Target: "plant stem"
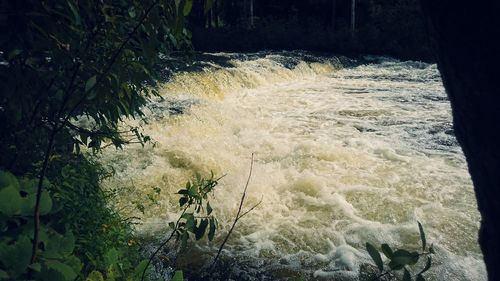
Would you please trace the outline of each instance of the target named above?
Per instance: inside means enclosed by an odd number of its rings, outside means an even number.
[[[34,228],[32,249],[30,263],[33,264],[36,260],[37,251],[39,242],[40,218],[40,206],[41,198],[43,190],[43,181],[47,170],[50,157],[53,147],[55,139],[57,132],[55,126],[50,133],[49,141],[46,148],[44,159],[41,172],[40,171],[39,177],[36,196],[36,200],[34,214]]]
[[[142,273],[141,280],[142,281],[144,281],[145,276],[147,269],[151,263],[154,258],[159,252],[173,237],[176,232],[177,229],[180,221],[183,216],[187,210],[189,206],[189,204],[183,211],[180,216],[176,222],[175,227],[172,231],[168,238],[162,243],[157,248],[149,258],[147,263]]]
[[[134,28],[128,35],[127,37],[121,44],[117,50],[112,56],[109,62],[103,71],[102,71],[93,87],[87,90],[89,92],[85,92],[81,99],[73,106],[66,117],[62,123],[65,124],[73,114],[78,107],[84,102],[87,97],[87,93],[88,93],[94,88],[101,83],[105,76],[111,69],[123,50],[125,46],[132,38],[132,37],[137,31],[144,22],[152,10],[159,2],[159,0],[156,0],[145,12],[145,13]]]
[[[217,254],[212,263],[210,267],[211,268],[210,272],[212,272],[217,261],[221,253],[223,248],[228,240],[234,229],[237,223],[240,219],[258,206],[262,201],[262,199],[255,205],[241,215],[239,214],[241,213],[244,202],[246,195],[247,189],[252,175],[254,159],[254,153],[252,153],[251,158],[251,163],[248,177],[242,194],[238,210],[232,225],[224,239],[218,250]]]

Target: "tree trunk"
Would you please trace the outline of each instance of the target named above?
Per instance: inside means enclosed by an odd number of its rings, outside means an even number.
[[[254,1],[252,0],[250,0],[250,26],[253,27],[254,25]]]
[[[500,75],[498,69],[500,65],[500,31],[499,1],[490,1],[487,5],[450,0],[420,0],[438,53],[438,66],[451,103],[455,133],[466,157],[474,188],[480,213],[482,217],[479,241],[485,260],[489,280],[500,280],[500,120]]]
[[[247,1],[249,0],[243,0],[242,13],[243,11],[242,16],[241,18],[245,20],[246,22],[247,16]],[[247,23],[244,24],[247,25]]]
[[[351,32],[352,36],[354,36],[355,30],[355,14],[356,4],[356,0],[351,0]]]
[[[219,1],[215,1],[214,4],[214,14],[215,28],[219,28],[220,24],[219,26],[219,20],[220,6]]]
[[[336,15],[336,0],[332,0],[332,4],[331,17],[331,27],[332,31],[335,31]]]

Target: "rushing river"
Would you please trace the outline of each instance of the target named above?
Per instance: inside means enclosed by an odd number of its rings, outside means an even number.
[[[415,249],[419,247],[417,220],[423,224],[429,241],[434,243],[437,252],[433,266],[426,276],[431,280],[487,280],[477,240],[480,217],[463,154],[453,134],[450,108],[436,66],[419,62],[401,62],[390,58],[366,57],[362,63],[343,58],[330,58],[291,52],[290,53],[216,54],[202,56],[198,62],[174,74],[161,88],[165,101],[154,102],[146,108],[148,124],[144,124],[145,131],[157,142],[144,148],[130,146],[121,151],[109,149],[101,157],[102,162],[114,167],[116,175],[105,184],[118,189],[120,202],[115,204],[127,214],[142,217],[142,224],[136,229],[141,235],[163,239],[168,233],[167,221],[176,221],[179,211],[176,193],[195,173],[225,175],[211,201],[220,224],[219,237],[214,242],[202,241],[190,246],[190,254],[177,264],[194,267],[210,261],[234,218],[249,170],[251,154],[256,154],[246,205],[250,206],[263,198],[262,203],[239,222],[223,253],[230,266],[226,276],[236,280],[304,278],[326,280],[356,280],[360,266],[371,261],[364,248],[366,242]],[[153,186],[162,189],[156,204],[148,204],[147,195],[152,193]],[[147,206],[143,214],[132,207],[140,203]]]

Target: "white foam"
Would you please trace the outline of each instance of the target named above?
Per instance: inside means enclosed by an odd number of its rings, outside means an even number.
[[[123,186],[119,207],[128,210],[128,214],[143,217],[145,223],[137,229],[143,233],[156,233],[166,226],[166,221],[174,220],[178,211],[175,193],[196,171],[206,175],[212,170],[218,175],[227,174],[216,191],[212,203],[221,226],[220,233],[225,233],[234,217],[247,175],[251,153],[257,154],[246,206],[250,206],[264,197],[262,204],[240,222],[227,245],[227,253],[246,258],[267,259],[272,264],[283,258],[293,267],[318,277],[347,276],[355,278],[360,263],[370,260],[363,248],[366,242],[418,248],[417,218],[423,223],[430,241],[434,241],[442,249],[436,259],[442,263],[432,271],[431,280],[454,280],[443,277],[463,275],[463,280],[485,280],[486,276],[477,242],[479,216],[471,183],[460,148],[445,131],[450,129],[450,111],[435,65],[387,60],[379,64],[371,64],[339,70],[330,62],[300,62],[291,68],[286,68],[279,62],[287,57],[279,55],[246,60],[232,59],[233,68],[207,68],[204,72],[179,74],[164,87],[164,96],[196,101],[185,114],[151,121],[146,130],[158,144],[155,148],[128,147],[122,151],[107,150],[100,160],[117,168],[117,175],[107,182],[108,186]],[[130,204],[145,197],[153,185],[161,188],[160,206],[147,208],[145,215],[132,211]],[[464,273],[463,267],[475,269]],[[209,247],[205,240],[198,245]]]

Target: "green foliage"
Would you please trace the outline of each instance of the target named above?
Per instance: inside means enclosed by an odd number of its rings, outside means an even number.
[[[54,162],[51,171],[47,174],[52,179],[50,183],[46,181],[45,186],[48,191],[43,193],[47,199],[42,200],[43,223],[40,233],[39,257],[36,263],[30,264],[33,233],[32,217],[34,205],[34,194],[36,190],[36,180],[29,178],[17,178],[8,172],[0,171],[0,193],[4,194],[4,190],[11,190],[9,197],[1,197],[0,212],[0,279],[26,278],[30,273],[36,280],[74,280],[76,276],[81,279],[98,280],[100,275],[105,280],[138,280],[145,266],[145,261],[141,262],[137,242],[129,223],[108,207],[107,201],[113,198],[112,195],[100,189],[99,182],[106,173],[100,166],[81,157],[73,157],[69,159],[60,159]],[[14,199],[8,204],[5,198]]]
[[[181,245],[184,249],[190,237],[189,233],[194,234],[195,240],[200,240],[206,233],[209,240],[213,240],[217,226],[217,220],[213,214],[213,210],[208,199],[210,194],[211,194],[221,178],[214,178],[214,174],[212,172],[210,178],[206,179],[197,174],[194,180],[187,182],[185,188],[178,191],[181,196],[179,200],[179,206],[184,210],[178,223],[169,223],[170,227],[174,229],[176,236],[176,240],[181,241]]]
[[[72,231],[59,231],[50,224],[43,225],[39,232],[40,242],[37,248],[40,253],[40,257],[36,263],[31,264],[32,243],[34,228],[31,218],[35,207],[36,185],[37,181],[32,178],[17,178],[9,172],[0,171],[0,193],[2,197],[0,204],[0,223],[1,227],[0,250],[0,267],[2,279],[25,279],[31,276],[41,280],[74,280],[82,268],[82,262],[73,254],[75,247],[75,238]],[[46,192],[42,198],[41,203],[42,218],[51,216],[52,213],[58,211],[53,209],[52,198],[50,194]],[[44,185],[48,187],[52,184],[46,181]]]
[[[177,270],[171,280],[172,281],[183,281],[184,279],[183,272],[178,270],[178,272]]]
[[[106,280],[138,280],[138,274],[143,271],[138,267],[144,266],[138,251],[138,245],[137,240],[134,236],[130,220],[125,219],[109,207],[109,202],[114,199],[115,194],[101,189],[99,182],[111,174],[98,164],[77,155],[68,159],[61,158],[53,163],[49,175],[54,183],[50,190],[53,195],[55,204],[61,211],[53,215],[52,219],[70,227],[76,235],[76,242],[75,253],[85,265],[80,275],[89,278],[98,278],[99,274]]]
[[[159,75],[155,68],[160,55],[167,55],[172,50],[189,46],[189,34],[184,28],[184,18],[190,11],[190,1],[180,1],[176,6],[172,0],[124,0],[109,2],[91,2],[68,0],[42,2],[35,0],[23,0],[3,2],[0,16],[3,33],[0,42],[0,86],[3,90],[0,96],[0,128],[3,133],[0,137],[0,152],[3,156],[0,165],[20,175],[30,171],[43,156],[40,152],[45,150],[47,139],[51,138],[51,132],[56,132],[55,149],[69,152],[83,145],[97,151],[106,143],[119,147],[132,142],[142,143],[149,141],[148,137],[141,134],[139,128],[119,129],[120,120],[142,116],[141,107],[151,98],[158,95],[154,84]],[[77,122],[84,115],[87,122]]]
[[[140,281],[144,280],[148,268],[151,262],[164,246],[165,247],[174,236],[177,242],[180,242],[181,249],[185,249],[189,240],[194,236],[195,240],[199,240],[203,238],[208,228],[209,228],[207,235],[209,240],[213,240],[217,226],[217,221],[208,200],[209,196],[213,191],[222,177],[215,178],[213,172],[211,172],[210,178],[204,178],[197,174],[194,179],[187,182],[184,189],[180,189],[177,194],[181,195],[179,202],[179,206],[182,210],[179,219],[175,222],[169,222],[168,224],[172,231],[169,237],[162,243],[156,249],[145,264]],[[172,280],[183,280],[183,272],[177,270]]]
[[[425,281],[423,274],[430,269],[432,262],[432,254],[435,253],[432,244],[427,250],[427,242],[424,230],[420,222],[418,222],[419,232],[422,248],[422,252],[412,251],[401,249],[392,250],[388,244],[381,244],[381,250],[382,252],[388,260],[388,264],[384,264],[382,257],[377,249],[371,243],[366,243],[366,249],[379,270],[380,274],[375,279],[379,279],[383,276],[393,271],[403,270],[403,274],[402,281],[409,281],[413,280],[420,281]],[[409,267],[416,265],[422,257],[427,257],[425,265],[420,271],[412,276],[412,272]]]
[[[191,1],[147,0],[90,1],[60,0],[51,1],[22,0],[2,2],[0,12],[2,35],[0,39],[0,96],[0,178],[0,279],[73,280],[77,277],[110,280],[136,279],[145,263],[140,263],[130,223],[108,208],[107,201],[110,195],[100,189],[99,182],[104,174],[99,166],[79,156],[81,145],[97,152],[108,144],[119,148],[128,143],[144,143],[151,140],[136,127],[120,128],[122,119],[143,117],[141,107],[158,94],[155,83],[159,75],[155,68],[160,56],[166,56],[171,50],[189,47],[189,34],[184,28],[184,17],[189,14]],[[40,219],[34,209],[38,193],[40,201],[39,207]],[[30,251],[35,243],[35,252]]]

